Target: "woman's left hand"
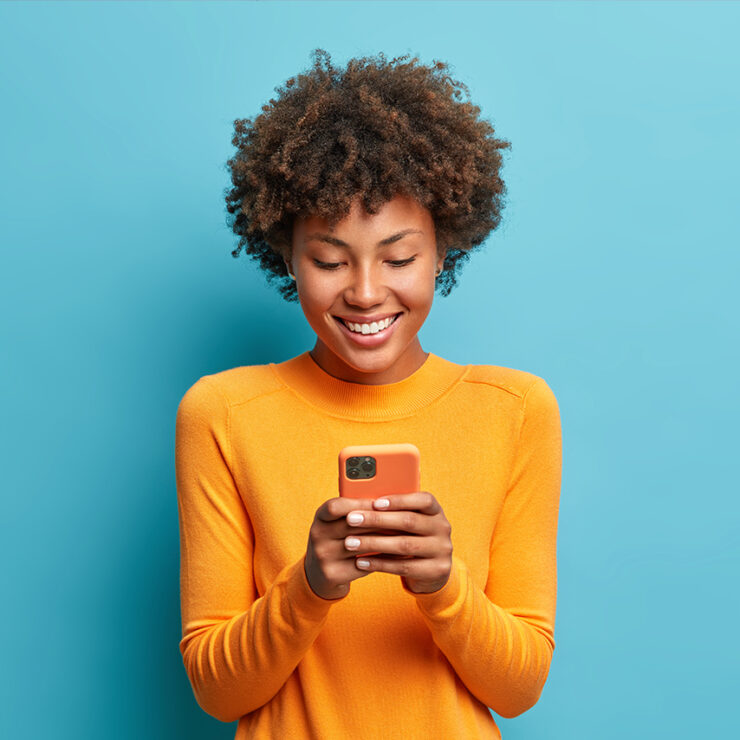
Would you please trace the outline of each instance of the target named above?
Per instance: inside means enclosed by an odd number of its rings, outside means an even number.
[[[349,513],[346,520],[350,526],[359,528],[356,535],[345,538],[345,546],[349,551],[378,552],[392,557],[366,556],[356,559],[355,564],[360,570],[385,572],[400,575],[407,589],[415,593],[430,593],[441,589],[448,581],[452,564],[451,526],[436,498],[429,492],[387,495],[373,501],[373,511],[357,510]],[[373,534],[372,530],[387,529],[400,530],[398,535]],[[354,514],[362,515],[362,521],[353,521]],[[388,501],[388,506],[383,506],[382,501]]]

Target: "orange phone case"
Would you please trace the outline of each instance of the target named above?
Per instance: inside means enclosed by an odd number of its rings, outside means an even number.
[[[375,499],[387,494],[410,493],[419,491],[420,481],[420,453],[415,445],[408,443],[396,443],[392,444],[358,445],[344,447],[339,454],[339,496],[362,499]],[[348,471],[363,475],[367,473],[361,469],[364,463],[370,463],[362,458],[373,458],[375,468],[372,477],[362,478],[353,478],[348,476]],[[396,535],[399,530],[377,530],[378,534]],[[363,555],[375,555],[380,553],[374,552]]]

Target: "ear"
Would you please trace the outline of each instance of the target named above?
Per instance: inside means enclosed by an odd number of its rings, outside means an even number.
[[[284,262],[288,273],[292,273],[292,269],[290,261],[284,258]]]
[[[439,256],[437,261],[436,268],[438,272],[442,270],[444,265],[445,257],[446,259],[447,250],[445,250],[445,251],[440,257]]]

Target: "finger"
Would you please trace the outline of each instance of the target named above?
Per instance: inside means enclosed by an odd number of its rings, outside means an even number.
[[[432,582],[439,579],[442,568],[432,560],[410,558],[406,559],[385,558],[377,556],[361,556],[356,559],[355,565],[357,569],[363,572],[384,572],[419,580],[428,580]]]
[[[345,542],[345,537],[335,537],[325,534],[320,537],[315,538],[311,543],[312,557],[321,564],[321,568],[350,568],[350,570],[355,570],[353,564],[346,565],[348,560],[352,560],[363,552],[374,552],[371,550],[359,551],[352,551],[347,548]],[[332,526],[331,523],[323,525],[328,528]]]
[[[367,511],[353,510],[346,515],[346,522],[352,529],[360,527],[371,530],[388,529],[409,532],[416,534],[432,534],[435,530],[435,520],[427,515],[408,510],[392,511]]]
[[[324,537],[333,540],[338,540],[343,549],[343,540],[349,535],[358,536],[362,534],[384,534],[395,535],[397,530],[389,530],[385,531],[369,526],[349,526],[345,517],[334,521],[328,522],[321,522],[321,530]]]
[[[321,521],[330,522],[345,517],[349,511],[354,509],[359,510],[371,510],[373,506],[373,499],[354,499],[346,497],[336,497],[326,500],[316,511],[315,517]]]
[[[374,500],[374,509],[388,511],[392,510],[412,510],[429,515],[434,515],[442,511],[442,507],[434,496],[430,492],[423,491],[403,494],[393,494],[385,495]],[[383,501],[388,501],[387,506]]]
[[[426,558],[434,557],[439,549],[433,538],[412,535],[400,536],[392,536],[368,535],[360,536],[353,534],[344,538],[344,546],[346,550],[354,553],[375,552],[403,557]]]
[[[369,575],[369,572],[357,568],[353,558],[349,560],[341,560],[333,564],[329,572],[331,577],[328,577],[322,572],[318,578],[319,584],[328,584],[332,586],[342,583],[347,583],[363,577]]]

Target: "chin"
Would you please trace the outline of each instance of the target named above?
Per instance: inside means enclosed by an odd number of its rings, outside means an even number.
[[[390,369],[402,358],[402,353],[384,350],[372,349],[365,350],[361,349],[348,353],[345,351],[340,352],[331,347],[331,353],[334,357],[334,361],[344,365],[358,373],[363,373],[369,375],[381,373]]]
[[[379,372],[389,369],[399,358],[399,356],[376,352],[373,353],[369,352],[355,354],[351,356],[337,355],[344,363],[360,372]]]

